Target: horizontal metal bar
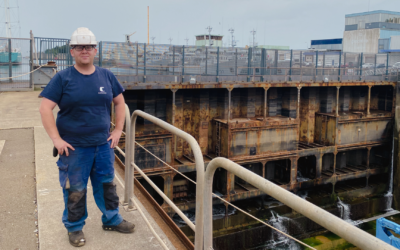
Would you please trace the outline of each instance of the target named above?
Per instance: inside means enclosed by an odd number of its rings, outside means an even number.
[[[205,175],[204,216],[206,219],[204,225],[204,245],[206,250],[212,247],[212,184],[214,174],[217,168],[221,167],[232,173],[276,199],[312,220],[327,229],[353,244],[361,249],[368,250],[374,250],[378,249],[383,250],[395,250],[395,248],[360,229],[346,222],[332,214],[317,206],[284,189],[243,167],[225,158],[219,157],[209,162]]]
[[[195,226],[185,214],[168,198],[151,180],[147,177],[145,173],[143,173],[139,167],[135,164],[132,161],[132,165],[138,172],[154,189],[168,204],[187,224],[193,231],[197,231],[195,230]]]

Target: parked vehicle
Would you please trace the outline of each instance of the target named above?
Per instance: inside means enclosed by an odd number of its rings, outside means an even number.
[[[362,68],[365,68],[363,69],[368,68],[372,68],[376,66],[372,63],[366,63],[362,65]]]
[[[384,64],[378,64],[377,63],[376,68],[384,68],[387,66]]]
[[[400,62],[397,62],[391,67],[396,68],[400,68]]]

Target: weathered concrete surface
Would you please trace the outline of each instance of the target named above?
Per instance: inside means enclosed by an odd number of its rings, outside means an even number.
[[[63,205],[61,188],[58,181],[58,169],[55,163],[57,159],[52,157],[52,143],[42,126],[39,110],[41,100],[38,96],[40,91],[33,92],[0,92],[0,191],[0,220],[1,224],[0,231],[0,249],[37,249],[37,238],[35,232],[35,199],[38,194],[37,210],[39,235],[39,249],[76,249],[69,244],[66,230],[61,221]],[[89,215],[84,230],[87,241],[86,249],[162,249],[159,243],[151,232],[141,215],[136,211],[127,213],[121,208],[121,213],[124,218],[136,224],[136,232],[128,235],[103,231],[101,227],[101,213],[95,204],[89,183],[88,204]],[[154,229],[170,249],[175,249],[156,223],[143,207],[139,201],[136,199]],[[120,183],[116,180],[118,194],[122,198],[122,189]],[[36,166],[37,187],[34,181]],[[59,110],[55,108],[54,115]],[[123,184],[122,177],[115,177],[120,179]]]
[[[39,113],[39,106],[42,98],[37,98],[41,91],[34,91],[30,92],[0,92],[0,129],[17,128],[25,128],[42,125],[41,120]]]
[[[35,234],[36,227],[35,223],[36,219],[36,215],[35,211],[36,207],[35,202],[36,198],[35,185],[34,145],[33,138],[33,128],[28,129],[20,129],[0,130],[0,224],[0,249],[37,249],[37,238]]]
[[[76,249],[69,244],[68,239],[67,232],[62,223],[61,218],[64,207],[62,192],[58,179],[58,169],[55,163],[57,159],[52,157],[52,143],[42,126],[37,126],[35,129],[35,149],[38,203],[39,239],[41,250],[66,249]],[[84,230],[87,242],[85,248],[86,249],[162,249],[138,211],[126,213],[120,205],[120,210],[123,217],[127,220],[132,222],[137,226],[134,234],[122,234],[104,231],[101,226],[101,212],[97,207],[93,198],[91,185],[89,182],[87,200],[88,216]],[[169,249],[175,249],[153,219],[144,211],[147,217],[150,221],[153,227],[167,245]],[[118,180],[115,180],[119,197],[123,197],[123,190]],[[117,175],[115,179],[124,180]],[[139,204],[140,202],[136,199]]]

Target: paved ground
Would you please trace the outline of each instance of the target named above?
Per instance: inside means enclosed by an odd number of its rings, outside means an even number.
[[[34,231],[36,230],[36,217],[35,212],[36,206],[34,202],[36,200],[35,179],[34,149],[33,132],[33,128],[28,129],[12,129],[0,130],[0,220],[1,224],[0,229],[0,249],[8,250],[9,249],[37,249],[37,238]],[[2,140],[5,148],[1,149]]]
[[[58,181],[58,169],[55,163],[57,159],[51,155],[53,145],[42,126],[38,109],[41,99],[37,98],[39,91],[34,92],[6,92],[0,93],[0,220],[0,249],[37,249],[36,227],[35,222],[35,189],[37,198],[37,210],[39,242],[39,249],[74,249],[68,242],[67,230],[62,225],[61,218],[63,207],[61,188]],[[145,221],[138,211],[126,212],[119,207],[124,218],[136,224],[136,230],[134,234],[125,235],[112,232],[103,231],[101,227],[101,212],[96,206],[92,195],[88,187],[88,208],[89,216],[84,227],[87,243],[84,249],[163,249],[151,232]],[[157,234],[171,250],[175,248],[140,202],[135,198],[137,202]],[[123,179],[117,175],[115,181],[119,196],[123,198]],[[36,172],[36,186],[34,179]]]

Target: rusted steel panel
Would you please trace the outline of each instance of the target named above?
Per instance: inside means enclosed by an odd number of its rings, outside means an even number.
[[[208,152],[208,141],[209,121],[210,117],[209,112],[210,114],[209,107],[209,91],[207,90],[200,90],[199,102],[199,125],[198,123],[199,131],[199,139],[198,141],[203,154],[207,154]]]
[[[176,108],[175,113],[175,117],[174,126],[180,129],[184,129],[183,122],[184,124],[183,111],[183,91],[177,91],[176,94],[175,106]],[[176,145],[176,158],[182,158],[183,154],[183,140],[179,138],[177,138]]]
[[[193,93],[190,89],[185,91],[181,91],[184,93],[183,100],[183,130],[188,133],[195,137],[194,132],[194,127],[193,110],[194,112],[193,105]],[[183,154],[186,155],[191,155],[191,149],[189,145],[185,140],[183,143]]]
[[[155,137],[141,138],[137,138],[137,142],[145,148],[161,159],[169,164],[172,164],[172,135],[168,135],[170,136]],[[150,169],[163,167],[163,163],[158,160],[148,153],[143,149],[139,146],[135,145],[135,161],[136,165],[143,169]]]

